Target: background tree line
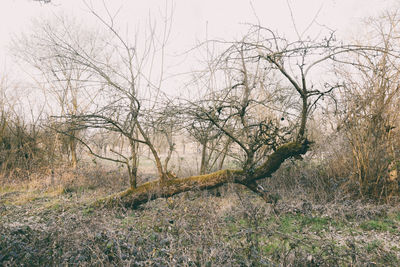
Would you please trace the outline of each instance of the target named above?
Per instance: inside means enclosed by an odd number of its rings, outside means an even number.
[[[338,40],[333,32],[322,28],[323,34],[315,38],[298,35],[296,39],[290,40],[261,25],[250,25],[247,33],[238,41],[206,41],[194,50],[207,54],[206,62],[199,62],[199,70],[190,74],[185,85],[190,94],[173,89],[167,78],[168,69],[165,62],[172,24],[172,8],[166,7],[161,28],[149,19],[146,29],[127,36],[115,25],[113,16],[103,17],[91,8],[92,15],[98,19],[99,27],[92,28],[65,17],[39,21],[34,27],[35,31],[20,36],[15,42],[13,51],[20,62],[30,66],[36,85],[49,100],[39,104],[30,120],[9,98],[10,84],[5,80],[1,83],[0,164],[3,180],[26,179],[33,172],[50,172],[55,168],[79,168],[87,163],[88,155],[124,166],[131,189],[118,195],[134,206],[160,196],[165,197],[193,189],[209,189],[233,182],[244,186],[270,202],[275,199],[263,181],[268,177],[285,180],[284,173],[302,173],[310,179],[315,179],[327,193],[335,187],[343,189],[352,196],[384,201],[396,200],[399,194],[400,142],[399,134],[398,33],[399,17],[397,11],[384,13],[376,20],[365,21],[367,31],[348,44]],[[188,139],[198,147],[198,168],[193,172],[184,171],[185,143]],[[154,179],[147,183],[140,177],[145,157],[151,159],[154,169]],[[318,170],[318,177],[313,176],[313,170]]]

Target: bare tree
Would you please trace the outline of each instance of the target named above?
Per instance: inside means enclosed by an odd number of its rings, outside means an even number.
[[[58,57],[53,56],[60,52],[53,44],[55,37],[63,37],[64,42],[77,43],[89,53],[92,58],[96,57],[98,47],[94,45],[97,41],[96,32],[88,32],[81,28],[76,21],[61,17],[53,21],[36,21],[34,27],[34,32],[28,36],[23,36],[14,41],[13,49],[18,58],[27,63],[38,71],[38,75],[33,74],[38,87],[43,90],[45,95],[49,98],[48,103],[50,107],[52,115],[57,115],[61,117],[68,115],[74,116],[88,111],[98,94],[95,90],[93,86],[88,86],[83,82],[92,80],[92,74],[86,66],[75,63],[75,59]],[[77,151],[77,139],[79,132],[75,130],[74,122],[63,125],[63,130],[69,134],[66,137],[67,149],[66,151],[72,168],[76,168],[78,160]],[[54,102],[59,105],[54,111]]]
[[[379,47],[372,47],[357,45],[344,45],[336,42],[333,34],[320,41],[307,39],[291,42],[266,28],[254,26],[240,42],[222,43],[229,46],[213,63],[214,67],[223,74],[222,87],[209,91],[197,101],[188,101],[189,109],[197,109],[195,116],[202,121],[211,123],[214,128],[232,141],[232,148],[238,150],[237,157],[241,164],[241,168],[237,170],[223,170],[213,173],[164,182],[160,181],[149,182],[137,188],[120,194],[119,197],[126,198],[129,204],[136,205],[160,196],[166,197],[189,190],[214,188],[229,182],[241,184],[260,195],[267,201],[271,201],[270,195],[257,181],[271,176],[287,158],[299,157],[307,152],[310,142],[307,138],[307,120],[319,101],[341,85],[341,83],[328,83],[332,78],[317,75],[319,67],[331,61],[340,61],[351,53],[360,55],[372,52],[380,54],[383,50]]]
[[[126,164],[129,174],[131,187],[136,188],[137,171],[139,158],[138,153],[139,145],[145,146],[149,148],[153,156],[159,177],[164,182],[167,178],[166,170],[167,162],[163,165],[158,152],[152,141],[149,120],[150,116],[156,116],[157,112],[153,112],[162,94],[161,88],[164,78],[164,63],[165,49],[169,36],[171,21],[170,7],[166,7],[166,16],[163,29],[158,35],[154,21],[149,20],[148,27],[131,38],[122,36],[114,24],[114,18],[108,10],[109,18],[102,18],[91,6],[87,5],[91,13],[96,17],[105,31],[104,35],[94,31],[89,34],[78,34],[68,23],[65,19],[59,18],[58,24],[63,25],[61,32],[51,28],[50,24],[42,23],[48,28],[32,39],[51,48],[44,59],[49,63],[45,65],[53,80],[49,81],[51,85],[58,84],[64,85],[60,99],[64,100],[71,87],[71,81],[85,89],[96,93],[89,96],[91,102],[88,109],[80,109],[78,113],[74,108],[66,110],[59,118],[64,120],[64,124],[70,126],[66,130],[61,128],[55,129],[81,143],[94,155],[100,158]],[[112,150],[115,157],[108,157],[97,154],[84,139],[74,133],[88,128],[93,129],[103,129],[117,133],[129,143],[129,155]],[[71,101],[73,107],[80,107],[72,97]],[[41,62],[44,58],[35,56],[35,60]],[[161,64],[155,64],[155,60],[160,60]],[[79,70],[83,70],[85,75],[81,75]],[[37,67],[44,68],[39,62]],[[90,45],[84,45],[83,39]]]
[[[223,164],[228,153],[229,143],[230,145],[230,139],[223,140],[224,136],[219,132],[212,123],[206,120],[202,116],[202,109],[196,109],[191,106],[186,111],[190,118],[187,123],[186,129],[189,134],[200,146],[200,154],[201,152],[199,174],[205,174],[216,167],[218,159],[220,159],[220,163],[218,169],[222,169]]]

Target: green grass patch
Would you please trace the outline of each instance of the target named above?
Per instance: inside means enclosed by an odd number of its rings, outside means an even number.
[[[281,245],[277,242],[271,242],[262,247],[262,249],[265,253],[269,255],[274,253],[275,252],[280,250]]]
[[[310,230],[315,232],[318,231],[325,229],[331,224],[329,219],[328,218],[316,217],[304,217],[302,221],[302,226],[305,227],[309,227]]]
[[[283,215],[277,223],[279,224],[279,230],[284,233],[289,233],[302,231],[305,229],[309,230],[316,232],[326,229],[331,225],[340,225],[329,218],[317,217],[311,217],[300,215]]]
[[[400,212],[398,212],[394,214],[394,218],[395,220],[400,222]]]
[[[371,231],[371,230],[387,232],[386,231],[392,232],[397,232],[396,229],[397,228],[394,222],[388,219],[384,219],[386,220],[372,220],[366,221],[360,224],[360,228],[366,231]]]
[[[285,215],[278,220],[279,227],[279,231],[286,234],[295,232],[299,230],[301,230],[301,217],[296,215]]]
[[[89,216],[90,215],[94,212],[94,208],[92,207],[88,207],[83,210],[83,215]]]
[[[58,211],[62,210],[63,208],[62,204],[58,202],[56,202],[51,204],[50,204],[48,208],[51,210]]]
[[[382,246],[382,242],[378,240],[373,240],[372,242],[367,244],[366,249],[369,253],[374,252],[374,251]]]

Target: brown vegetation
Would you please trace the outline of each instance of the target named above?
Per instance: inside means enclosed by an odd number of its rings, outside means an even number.
[[[44,104],[28,111],[18,109],[16,103],[24,106],[25,100],[11,101],[5,96],[20,89],[2,80],[0,88],[0,264],[13,265],[107,264],[120,265],[206,265],[261,266],[275,264],[302,266],[359,265],[399,265],[400,212],[387,204],[398,203],[400,195],[400,93],[399,14],[391,11],[366,24],[369,33],[348,44],[338,40],[333,32],[323,29],[324,37],[288,39],[261,25],[249,25],[249,32],[237,41],[207,41],[189,53],[205,52],[207,62],[199,62],[199,70],[190,74],[186,85],[192,94],[172,94],[167,90],[165,61],[172,22],[172,11],[166,7],[161,31],[150,21],[150,29],[126,36],[116,26],[114,16],[102,17],[88,5],[93,16],[98,19],[100,29],[87,29],[77,22],[64,18],[57,18],[57,22],[43,21],[35,26],[35,31],[19,38],[13,49],[21,63],[33,66],[39,78],[35,81],[41,92],[53,101],[50,109]],[[371,241],[375,233],[379,233],[378,242]],[[78,244],[84,244],[75,251],[70,249]]]

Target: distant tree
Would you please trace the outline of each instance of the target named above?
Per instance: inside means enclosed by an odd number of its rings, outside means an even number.
[[[99,92],[92,87],[87,87],[84,81],[92,80],[93,76],[88,67],[81,64],[76,64],[76,58],[66,58],[54,56],[61,51],[57,47],[53,46],[53,41],[50,37],[63,36],[63,43],[78,43],[82,49],[86,49],[90,55],[94,57],[98,50],[95,46],[96,40],[95,32],[90,33],[81,28],[76,22],[64,18],[60,18],[60,25],[57,26],[51,22],[36,22],[33,33],[27,36],[23,36],[14,42],[13,49],[18,58],[32,66],[37,70],[39,75],[36,79],[38,85],[50,99],[49,102],[55,101],[58,105],[57,109],[53,106],[52,111],[53,115],[64,117],[68,115],[74,116],[89,111]],[[78,161],[77,148],[77,138],[80,132],[75,129],[75,123],[72,119],[69,124],[63,124],[62,129],[68,134],[66,137],[66,151],[71,165],[75,170]]]
[[[68,102],[72,104],[72,108],[67,110],[58,118],[63,120],[63,126],[54,129],[79,142],[94,156],[126,165],[130,179],[131,188],[136,188],[138,163],[139,157],[138,153],[139,145],[145,146],[151,151],[159,177],[163,181],[168,179],[166,168],[168,164],[168,159],[164,165],[151,137],[154,127],[161,124],[151,123],[160,113],[155,111],[162,95],[161,88],[164,77],[164,67],[162,62],[165,55],[165,48],[169,35],[171,23],[169,13],[160,36],[156,34],[156,29],[153,21],[149,21],[149,29],[136,34],[133,39],[123,38],[114,25],[114,19],[111,15],[106,19],[99,16],[89,5],[88,7],[92,13],[98,20],[105,30],[103,34],[97,31],[81,33],[76,29],[82,29],[79,25],[75,28],[64,18],[58,18],[57,24],[62,25],[58,27],[50,23],[40,23],[43,27],[40,35],[33,35],[26,39],[36,44],[31,57],[36,66],[50,77],[48,81],[56,93],[57,97],[63,101],[70,97]],[[130,149],[129,156],[116,150],[111,151],[115,157],[101,155],[95,152],[84,139],[74,133],[87,129],[101,129],[120,134],[121,138],[126,139]],[[85,96],[91,101],[86,109],[77,104],[73,94],[77,89],[92,93]],[[48,48],[44,52],[40,50],[40,46]],[[155,64],[155,59],[161,60],[161,64]],[[138,37],[141,33],[143,38]]]
[[[398,51],[400,47],[398,43],[400,19],[398,10],[383,13],[379,18],[371,19],[365,22],[368,33],[364,35],[363,42],[375,46],[383,47],[380,52],[354,55],[349,60],[355,63],[337,66],[337,74],[343,81],[343,86],[339,116],[342,121],[339,125],[340,131],[345,137],[351,148],[352,168],[348,190],[362,197],[378,200],[387,200],[398,195],[399,178],[397,172],[400,168],[400,152],[398,148],[400,144],[400,136],[399,132],[400,122],[399,112],[400,104],[400,87],[398,81],[400,77],[400,62],[397,56],[391,51]]]

